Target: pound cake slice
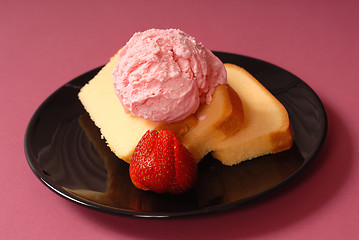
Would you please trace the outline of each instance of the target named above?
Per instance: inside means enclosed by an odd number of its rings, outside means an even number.
[[[244,69],[232,64],[224,64],[227,71],[227,79],[228,83],[239,95],[243,105],[245,119],[241,129],[232,136],[224,140],[216,146],[211,155],[226,165],[233,165],[243,161],[264,155],[276,153],[289,149],[293,143],[293,137],[287,112],[283,105],[262,85],[250,74]]]
[[[82,87],[78,95],[81,102],[95,124],[96,126],[100,128],[102,136],[105,138],[112,151],[120,158],[128,162],[131,155],[133,147],[148,129],[154,128],[152,124],[144,119],[138,118],[126,113],[114,91],[112,77],[112,73],[117,63],[117,59],[115,55],[110,60],[91,81]]]
[[[113,152],[120,158],[129,163],[136,145],[147,130],[160,129],[168,129],[173,130],[178,138],[182,143],[191,153],[198,163],[207,153],[211,152],[218,143],[238,131],[244,120],[242,105],[241,101],[237,94],[226,84],[222,84],[217,86],[213,95],[213,101],[209,104],[202,104],[194,114],[179,122],[171,124],[164,124],[143,119],[130,114],[126,113],[114,90],[112,73],[118,61],[118,55],[116,54],[89,83],[82,88],[79,93],[79,98],[84,107],[97,127],[99,127],[102,135]]]

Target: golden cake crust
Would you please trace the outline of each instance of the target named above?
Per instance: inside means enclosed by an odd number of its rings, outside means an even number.
[[[232,64],[225,64],[227,75],[228,84],[235,90],[240,97],[243,105],[245,119],[241,129],[232,136],[224,140],[216,147],[212,153],[213,157],[219,160],[226,165],[233,165],[243,161],[264,155],[276,153],[289,149],[293,143],[293,138],[288,113],[284,107],[266,88],[244,69]]]

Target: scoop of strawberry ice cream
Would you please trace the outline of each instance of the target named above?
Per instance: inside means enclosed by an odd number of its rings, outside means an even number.
[[[222,62],[210,51],[192,37],[179,30],[173,29],[164,30],[156,29],[151,29],[144,32],[135,33],[123,48],[118,51],[119,61],[113,73],[115,91],[123,106],[134,115],[149,120],[170,123],[182,120],[195,112],[201,103],[210,103],[216,86],[227,82],[226,71]]]

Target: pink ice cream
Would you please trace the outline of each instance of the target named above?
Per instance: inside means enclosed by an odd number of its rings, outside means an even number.
[[[156,29],[151,29],[144,32],[136,33],[119,52],[119,61],[113,73],[115,91],[125,109],[127,109],[134,115],[148,120],[164,122],[170,123],[182,120],[195,112],[201,103],[210,103],[216,86],[227,82],[226,71],[222,62],[210,51],[192,37],[179,30],[173,29],[164,30]]]

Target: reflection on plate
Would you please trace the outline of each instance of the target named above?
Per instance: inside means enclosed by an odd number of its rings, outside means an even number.
[[[220,211],[233,208],[263,196],[280,187],[301,172],[317,155],[325,139],[327,128],[327,120],[324,108],[320,100],[311,88],[295,76],[283,69],[269,63],[249,57],[226,53],[214,52],[224,62],[236,64],[243,67],[253,75],[270,91],[281,101],[288,111],[294,134],[294,145],[290,150],[277,154],[260,157],[231,167],[225,166],[209,155],[200,162],[198,169],[198,182],[192,190],[182,195],[158,194],[137,189],[132,185],[128,171],[129,165],[123,161],[119,160],[109,149],[101,137],[99,130],[93,123],[77,98],[77,94],[80,88],[92,78],[102,68],[97,68],[74,79],[53,93],[37,110],[29,123],[25,137],[25,152],[30,166],[37,177],[49,188],[65,198],[84,206],[110,213],[144,217],[170,217],[194,215]]]

